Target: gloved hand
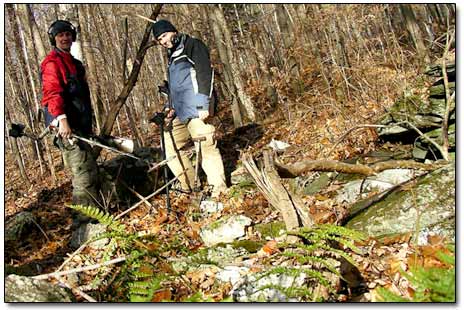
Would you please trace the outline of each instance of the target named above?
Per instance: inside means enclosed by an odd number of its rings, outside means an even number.
[[[204,120],[209,117],[209,111],[207,110],[199,110],[198,113],[200,119],[203,120]]]

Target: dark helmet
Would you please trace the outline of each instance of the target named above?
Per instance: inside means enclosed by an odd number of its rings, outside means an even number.
[[[72,34],[72,38],[73,42],[76,41],[77,33],[76,29],[70,22],[63,20],[57,20],[51,24],[48,30],[48,34],[50,42],[52,46],[56,46],[55,36],[59,33],[63,32],[68,31]]]
[[[177,30],[169,21],[165,20],[159,20],[152,26],[153,34],[156,40],[162,34],[166,32],[178,32]]]

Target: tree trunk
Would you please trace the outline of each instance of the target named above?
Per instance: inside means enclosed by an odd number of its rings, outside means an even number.
[[[125,105],[125,111],[128,119],[130,130],[131,128],[132,133],[136,140],[136,146],[140,146],[144,144],[144,141],[142,137],[137,128],[136,121],[134,116],[134,112],[132,110],[133,100],[130,100],[128,104]],[[122,86],[126,81],[127,64],[128,34],[128,30],[127,17],[124,24],[124,32],[123,55],[121,63],[122,65]]]
[[[256,63],[260,71],[262,77],[262,81],[265,87],[267,97],[270,101],[269,105],[272,110],[277,106],[278,100],[277,92],[275,88],[272,84],[272,77],[269,71],[269,65],[266,58],[264,54],[264,50],[260,39],[258,35],[258,30],[255,26],[253,31],[252,29],[251,41],[253,45],[251,48],[254,52]]]
[[[151,32],[151,23],[148,23],[145,29],[144,35],[142,40],[140,43],[135,60],[134,61],[132,69],[128,79],[125,84],[120,94],[112,104],[107,118],[102,129],[102,135],[110,135],[114,124],[118,115],[120,110],[125,103],[127,98],[135,85],[137,81],[141,66],[147,50],[150,47],[154,45],[154,42],[148,43]],[[162,4],[157,4],[149,19],[156,20],[157,17],[162,8]]]
[[[26,47],[22,45],[21,39],[22,35],[21,30],[17,22],[16,15],[13,5],[9,4],[6,5],[8,15],[8,19],[15,35],[15,48],[16,62],[20,68],[20,76],[16,74],[15,67],[11,70],[16,76],[13,80],[23,83],[19,87],[20,95],[15,97],[23,107],[24,112],[27,117],[29,127],[34,133],[36,129],[35,126],[36,115],[30,105],[30,97],[29,93],[32,87],[30,83],[32,78],[30,70],[25,69],[28,68],[28,64],[26,63],[25,54]],[[36,159],[39,160],[41,170],[42,172],[42,156],[40,149],[35,141],[31,141],[31,150]],[[5,53],[11,57],[13,57],[7,46],[5,46]],[[37,100],[36,96],[34,100]]]
[[[101,132],[100,131],[103,121],[104,111],[102,111],[102,107],[99,103],[97,98],[99,93],[101,91],[97,72],[97,68],[94,55],[92,43],[91,41],[90,30],[92,26],[88,25],[88,13],[83,5],[77,5],[77,13],[81,29],[80,34],[82,45],[82,51],[85,59],[87,63],[87,72],[88,70],[87,78],[90,85],[90,90],[91,94],[92,102],[96,124],[97,132]]]
[[[255,109],[251,101],[250,97],[246,94],[240,72],[241,71],[234,58],[233,52],[234,46],[231,39],[232,37],[223,13],[222,9],[216,5],[213,10],[215,18],[221,30],[224,35],[224,39],[226,47],[228,58],[230,62],[230,66],[232,75],[236,88],[238,97],[246,112],[247,118],[253,122],[257,121],[256,120],[256,116]]]
[[[13,138],[9,136],[8,137],[9,141],[12,147],[13,155],[15,157],[16,161],[21,177],[28,187],[32,186],[31,185],[30,181],[27,175],[26,170],[24,166],[21,154],[19,150],[17,139],[18,138]],[[10,114],[7,107],[5,105],[5,110],[6,124],[9,124],[11,127],[11,119]]]
[[[224,43],[223,35],[216,20],[214,12],[207,11],[207,16],[214,34],[220,58],[223,65],[223,77],[225,81],[225,86],[232,99],[231,109],[235,128],[243,127],[243,123],[242,116],[240,110],[239,103],[236,96],[236,89],[232,76],[232,71],[228,54],[226,50]],[[216,74],[216,79],[218,79],[220,75]]]
[[[32,33],[35,47],[37,52],[38,60],[39,65],[45,57],[46,55],[46,49],[39,30],[36,20],[32,11],[31,6],[30,4],[26,4],[26,7]]]
[[[430,60],[426,46],[424,42],[418,22],[416,18],[413,10],[411,4],[400,4],[400,8],[403,16],[406,23],[406,26],[413,42],[421,60],[424,59],[427,63],[431,61]]]
[[[28,50],[32,51],[32,45],[30,40],[25,40],[25,36],[23,32],[19,26],[20,22],[19,18],[15,11],[13,5],[7,5],[8,15],[10,24],[16,34],[15,39],[15,46],[18,59],[21,66],[21,70],[28,83],[24,85],[25,87],[25,91],[30,92],[32,91],[32,98],[30,98],[34,101],[36,108],[36,112],[40,111],[39,110],[39,106],[37,93],[36,88],[36,84],[34,80],[28,54],[27,52]],[[35,133],[35,120],[37,117],[37,113],[32,113],[32,119],[31,130]]]

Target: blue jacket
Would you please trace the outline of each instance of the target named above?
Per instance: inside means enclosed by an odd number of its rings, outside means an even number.
[[[213,72],[210,61],[208,49],[204,43],[197,39],[184,34],[179,34],[177,38],[178,42],[173,48],[168,50],[168,55],[169,59],[168,66],[168,77],[170,96],[170,103],[180,121],[184,123],[193,118],[198,118],[198,110],[209,110],[209,101],[212,93],[213,83]]]

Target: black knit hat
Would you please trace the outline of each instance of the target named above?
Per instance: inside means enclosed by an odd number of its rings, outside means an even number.
[[[156,40],[159,36],[166,32],[178,32],[177,30],[169,21],[165,20],[159,20],[152,26],[153,34]]]
[[[48,34],[51,45],[55,46],[56,44],[55,40],[55,36],[59,33],[63,32],[68,31],[72,34],[72,40],[76,42],[77,33],[76,29],[70,22],[63,20],[57,20],[51,24],[48,30]]]

